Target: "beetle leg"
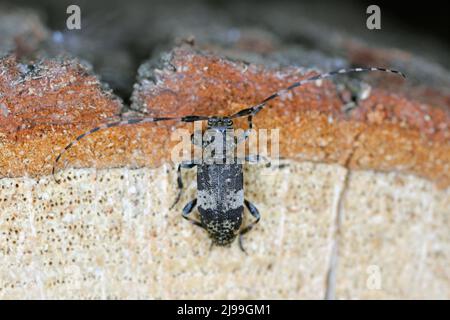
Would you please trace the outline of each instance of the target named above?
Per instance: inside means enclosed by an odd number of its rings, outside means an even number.
[[[251,163],[253,164],[262,162],[266,162],[266,166],[267,168],[272,167],[272,163],[271,162],[267,157],[259,155],[249,155],[245,157],[245,162]],[[278,169],[282,169],[289,166],[289,164],[282,163],[274,166],[273,167],[273,168]],[[279,159],[284,160],[284,158],[281,158]]]
[[[237,163],[245,163],[243,162],[254,164],[265,162],[266,163],[266,167],[271,167],[271,163],[269,159],[267,157],[259,155],[246,155],[244,159],[240,158],[237,159]]]
[[[177,174],[177,179],[178,193],[176,198],[174,202],[170,208],[170,210],[177,204],[181,197],[183,188],[183,184],[181,172],[181,168],[185,168],[188,169],[192,168],[197,165],[196,164],[192,162],[185,162],[178,165]]]
[[[182,211],[182,217],[189,221],[193,224],[200,227],[204,228],[204,226],[199,221],[192,219],[189,215],[193,210],[196,206],[197,202],[197,198],[194,199],[186,204]]]
[[[243,246],[242,240],[242,236],[247,233],[259,222],[260,218],[260,214],[257,208],[252,203],[245,199],[244,202],[245,206],[246,206],[250,213],[256,220],[251,223],[239,231],[239,245],[241,250],[246,253],[246,252]]]
[[[253,129],[253,116],[251,115],[247,117],[248,125],[248,129],[245,131],[244,136],[244,140],[247,140],[250,134],[252,129]]]
[[[248,155],[245,157],[245,161],[249,163],[257,163],[266,162],[266,167],[270,167],[271,165],[270,161],[267,157],[259,155]]]
[[[235,145],[237,145],[247,140],[250,135],[251,131],[253,127],[253,121],[252,123],[253,118],[254,117],[250,116],[246,119],[248,119],[248,124],[249,128],[246,130],[245,130],[243,135],[238,137],[235,137]]]

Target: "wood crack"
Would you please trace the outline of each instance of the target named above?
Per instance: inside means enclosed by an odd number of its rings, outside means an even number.
[[[344,163],[346,170],[343,183],[335,189],[336,195],[333,205],[333,210],[335,218],[333,229],[333,241],[331,253],[329,261],[329,265],[327,273],[324,299],[329,300],[334,300],[336,297],[336,290],[337,272],[339,256],[339,243],[341,232],[341,225],[343,214],[343,205],[346,193],[347,193],[348,187],[352,172],[350,168],[350,164],[352,160],[359,143],[360,137],[364,131],[363,129],[356,134],[352,143],[353,147],[350,152]]]

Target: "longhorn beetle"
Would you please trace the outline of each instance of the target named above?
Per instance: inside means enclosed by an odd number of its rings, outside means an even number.
[[[172,208],[180,198],[183,187],[181,168],[192,168],[197,166],[197,197],[184,206],[182,216],[194,224],[206,230],[209,234],[214,244],[224,246],[232,243],[239,234],[239,247],[245,252],[242,243],[242,236],[253,228],[260,219],[260,214],[257,208],[244,197],[242,163],[226,163],[226,161],[221,161],[217,163],[201,163],[197,165],[193,162],[182,163],[178,165],[177,174],[178,194]],[[147,116],[102,124],[80,135],[66,146],[56,158],[52,170],[52,175],[54,176],[56,166],[62,155],[70,148],[85,137],[100,130],[118,126],[166,121],[176,121],[188,123],[198,121],[207,121],[207,129],[219,133],[219,136],[225,136],[225,131],[233,128],[233,119],[247,117],[249,130],[253,128],[252,118],[265,107],[267,103],[283,94],[307,83],[331,77],[335,75],[354,72],[373,71],[388,72],[398,74],[405,78],[404,74],[396,70],[374,67],[368,68],[355,68],[343,69],[313,76],[294,83],[286,88],[272,94],[257,104],[241,110],[229,116],[211,116],[191,115],[180,117],[151,117]],[[242,223],[244,211],[244,205],[256,220],[242,228]],[[218,155],[214,155],[215,159],[224,160],[226,148],[230,148],[229,142],[224,142],[222,152]],[[190,214],[198,205],[200,220],[191,219]],[[257,156],[246,156],[245,161],[250,162],[258,162],[261,157]],[[230,147],[235,148],[238,142],[234,142]]]

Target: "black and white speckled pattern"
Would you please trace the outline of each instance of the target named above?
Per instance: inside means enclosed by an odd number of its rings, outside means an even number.
[[[234,239],[242,223],[244,197],[243,184],[243,176],[242,165],[238,164],[225,164],[221,165],[199,165],[197,173],[198,187],[198,208],[200,215],[201,221],[210,234],[216,244],[223,245],[231,243]]]

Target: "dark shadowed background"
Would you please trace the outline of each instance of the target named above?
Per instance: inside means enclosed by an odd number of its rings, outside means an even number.
[[[23,0],[1,1],[2,5],[29,7],[38,12],[49,29],[55,32],[53,39],[59,41],[58,46],[69,52],[90,62],[98,74],[126,101],[130,95],[138,66],[157,50],[170,46],[176,39],[201,34],[208,37],[227,29],[230,37],[241,28],[254,29],[261,33],[261,37],[277,37],[282,45],[299,45],[309,49],[318,49],[328,55],[332,50],[323,38],[318,42],[315,32],[337,31],[344,35],[348,34],[376,47],[398,48],[437,63],[450,69],[448,32],[450,26],[446,1],[407,2],[399,1],[371,1],[367,0],[319,1],[233,1],[227,0],[165,1],[105,1],[43,0],[39,1]],[[69,4],[78,4],[82,9],[82,30],[66,30],[65,23],[67,18],[66,9]],[[381,30],[367,30],[366,25],[366,8],[373,3],[381,7]],[[60,53],[60,48],[56,48],[55,53]],[[338,51],[331,54],[338,55]]]

